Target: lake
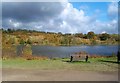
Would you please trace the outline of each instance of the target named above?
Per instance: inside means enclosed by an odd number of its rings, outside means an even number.
[[[45,46],[33,45],[32,48],[32,54],[35,55],[39,55],[46,56],[50,58],[54,58],[52,57],[56,58],[54,57],[65,58],[70,57],[70,55],[76,52],[85,51],[91,55],[94,54],[98,55],[111,56],[113,54],[117,54],[118,48],[118,46],[116,45],[110,45],[112,46],[104,45],[90,46]]]

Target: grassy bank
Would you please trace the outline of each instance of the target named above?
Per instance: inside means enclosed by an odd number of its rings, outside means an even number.
[[[99,58],[89,58],[89,61],[87,62],[82,61],[76,62],[69,62],[69,59],[60,59],[52,60],[48,59],[44,60],[26,60],[22,58],[11,59],[3,60],[2,63],[2,67],[5,68],[10,68],[25,69],[33,69],[48,70],[71,70],[86,71],[117,71],[118,67],[118,64],[116,63],[117,59],[116,57],[112,57],[106,58],[107,57],[103,57]]]

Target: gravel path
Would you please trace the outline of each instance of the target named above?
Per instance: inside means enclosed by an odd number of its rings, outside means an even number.
[[[118,81],[118,72],[97,72],[87,71],[83,71],[67,70],[45,70],[29,69],[11,69],[5,68],[3,69],[2,70],[2,80],[5,81]]]

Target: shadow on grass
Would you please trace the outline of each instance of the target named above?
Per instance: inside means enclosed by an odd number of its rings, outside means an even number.
[[[120,64],[120,62],[118,63],[117,61],[113,61],[105,60],[99,60],[100,62],[104,62],[111,63]]]
[[[90,63],[90,61],[87,62],[83,61],[72,61],[66,60],[62,60],[62,62],[74,63]]]

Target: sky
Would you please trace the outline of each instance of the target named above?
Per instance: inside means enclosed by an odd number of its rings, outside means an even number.
[[[117,2],[71,2],[65,1],[67,2],[3,2],[2,5],[2,28],[6,29],[10,28],[15,29],[24,29],[42,31],[49,32],[53,32],[72,33],[88,33],[89,31],[93,31],[96,33],[108,33],[112,34],[114,33],[118,33],[118,22],[117,24],[118,16],[118,6]]]

